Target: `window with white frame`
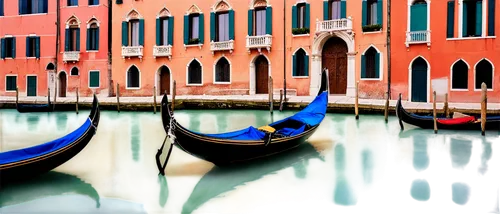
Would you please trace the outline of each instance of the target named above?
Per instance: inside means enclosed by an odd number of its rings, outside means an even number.
[[[191,60],[193,61],[189,64],[188,71],[188,84],[202,84],[202,71],[201,64],[196,60]]]
[[[222,57],[216,64],[215,82],[220,83],[229,83],[230,81],[230,65],[228,61],[225,57]]]

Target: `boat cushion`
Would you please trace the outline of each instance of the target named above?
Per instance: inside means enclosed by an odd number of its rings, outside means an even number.
[[[441,124],[448,125],[456,125],[460,124],[469,123],[475,121],[475,117],[473,116],[469,116],[467,117],[456,118],[448,119],[437,119],[437,122]]]
[[[91,125],[91,120],[88,118],[84,124],[74,131],[65,136],[47,143],[42,144],[35,146],[22,149],[14,150],[0,153],[0,165],[7,164],[34,158],[56,151],[72,143],[83,135]]]
[[[266,126],[259,127],[258,130],[266,132],[273,133],[276,131],[275,128],[274,128],[270,126],[266,125]]]

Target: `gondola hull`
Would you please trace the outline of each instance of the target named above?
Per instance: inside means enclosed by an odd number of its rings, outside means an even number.
[[[16,109],[21,113],[36,112],[52,112],[53,110],[52,104],[29,104],[19,103],[16,105]]]
[[[94,102],[93,107],[89,116],[91,124],[82,135],[72,142],[59,149],[43,155],[32,158],[4,164],[0,165],[0,183],[30,179],[55,168],[66,162],[78,154],[90,141],[96,132],[100,117],[99,106],[97,102],[97,98],[94,97]]]

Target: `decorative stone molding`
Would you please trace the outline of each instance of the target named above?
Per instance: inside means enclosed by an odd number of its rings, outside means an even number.
[[[142,17],[139,12],[134,9],[132,9],[127,15],[125,19],[127,21],[135,19],[142,19]]]
[[[216,2],[212,8],[212,12],[218,12],[231,10],[232,8],[226,0],[220,0]]]
[[[202,13],[201,9],[196,5],[194,4],[187,10],[186,15],[199,13],[200,14]]]
[[[80,28],[81,21],[74,15],[72,15],[66,22],[66,29],[70,28],[70,26],[78,26],[76,27]]]
[[[170,17],[172,16],[170,12],[167,8],[164,7],[157,15],[157,18],[162,17]]]

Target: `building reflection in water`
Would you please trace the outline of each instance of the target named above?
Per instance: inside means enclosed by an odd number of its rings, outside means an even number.
[[[66,129],[68,117],[66,113],[59,113],[57,114],[56,115],[56,123],[57,129],[58,131],[62,131]]]
[[[371,184],[371,183],[373,179],[373,161],[374,161],[373,157],[373,153],[369,149],[365,149],[362,153],[362,164],[364,183],[367,184]]]
[[[30,114],[32,115],[28,115],[27,118],[28,127],[28,131],[36,131],[38,127],[39,121],[40,118],[38,118],[42,115],[39,115],[35,114],[37,115]]]
[[[424,179],[416,179],[418,180],[414,180],[411,187],[411,196],[416,200],[421,201],[425,201],[429,200],[430,196],[430,187],[428,181]]]
[[[164,207],[168,199],[169,193],[168,182],[167,184],[166,176],[159,174],[158,177],[158,183],[160,184],[159,203],[161,207]]]
[[[129,123],[131,127],[130,136],[131,147],[132,153],[132,157],[134,161],[139,161],[140,157],[140,144],[141,134],[140,125],[140,121],[137,114],[133,114],[133,116],[131,116],[130,123]]]
[[[427,148],[427,138],[423,135],[417,134],[413,136],[413,144],[414,148],[413,157],[413,166],[416,171],[423,171],[427,169],[429,165],[429,158]],[[430,186],[427,180],[423,179],[417,179],[412,182],[410,193],[412,197],[416,200],[421,201],[425,201],[429,200],[430,196]]]
[[[467,184],[463,183],[453,183],[452,186],[452,200],[457,204],[462,205],[466,204],[469,198],[470,190],[469,186]]]
[[[452,166],[455,168],[463,168],[469,163],[471,155],[472,149],[472,142],[469,140],[453,138],[451,138],[451,143],[450,150],[452,162]]]
[[[354,205],[357,203],[355,195],[346,177],[345,172],[346,161],[345,154],[345,148],[343,144],[336,144],[334,153],[335,157],[335,163],[336,179],[336,183],[334,193],[334,203],[341,205]]]

